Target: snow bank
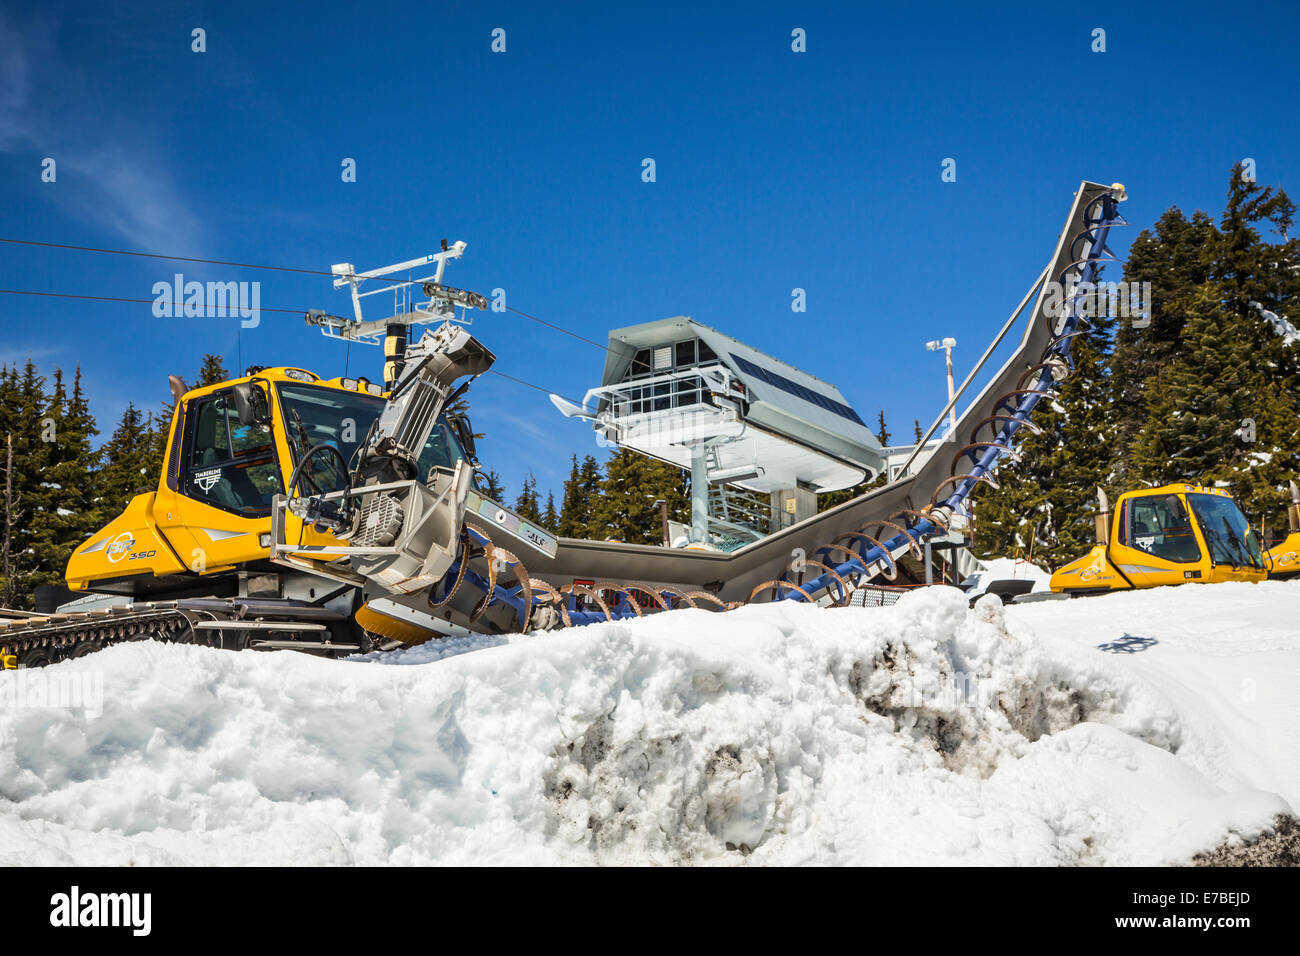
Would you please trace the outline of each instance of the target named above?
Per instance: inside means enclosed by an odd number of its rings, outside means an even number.
[[[1218,845],[1229,832],[1250,838],[1298,799],[1294,693],[1277,693],[1300,677],[1300,641],[1275,605],[1300,597],[1300,585],[1271,584],[1231,593],[1236,604],[1223,613],[1209,586],[1004,610],[993,597],[969,611],[965,594],[946,587],[910,593],[892,608],[826,610],[792,604],[751,607],[719,616],[701,609],[524,638],[471,638],[336,663],[293,654],[240,654],[146,641],[46,670],[94,667],[102,677],[102,709],[0,706],[0,864],[835,863],[1050,864],[1175,862]],[[1123,642],[1125,635],[1155,640],[1140,653],[1107,653],[1096,644]],[[1256,705],[1234,701],[1235,679],[1256,675]]]

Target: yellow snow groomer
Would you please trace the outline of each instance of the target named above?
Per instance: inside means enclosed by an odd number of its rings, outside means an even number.
[[[1224,489],[1188,484],[1175,484],[1125,492],[1111,511],[1105,493],[1099,489],[1100,512],[1097,517],[1097,544],[1088,554],[1058,569],[1049,580],[1052,591],[1080,595],[1190,583],[1214,583],[1228,581],[1257,581],[1300,573],[1300,496],[1293,481],[1290,537],[1268,552],[1235,501]]]
[[[1271,578],[1287,578],[1300,576],[1300,492],[1294,480],[1290,482],[1291,503],[1288,509],[1288,517],[1289,529],[1288,536],[1264,554],[1269,566]]]

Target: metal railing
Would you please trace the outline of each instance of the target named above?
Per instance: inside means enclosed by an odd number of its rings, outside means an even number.
[[[590,390],[584,403],[594,397],[599,400],[601,413],[616,419],[701,405],[712,404],[711,395],[719,394],[740,399],[744,393],[733,384],[730,370],[720,364],[685,369],[636,379]]]
[[[772,530],[770,499],[757,493],[726,485],[719,485],[709,488],[709,510],[711,524],[742,531],[747,529],[752,531],[755,539],[767,536]]]

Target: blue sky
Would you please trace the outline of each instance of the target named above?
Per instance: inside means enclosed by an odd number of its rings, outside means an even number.
[[[889,6],[748,3],[717,5],[413,5],[406,11],[325,3],[283,11],[270,4],[34,5],[0,2],[0,236],[321,269],[343,260],[367,268],[433,251],[442,237],[470,244],[446,280],[482,292],[504,287],[510,305],[603,342],[609,328],[685,313],[836,384],[869,422],[881,407],[899,439],[935,415],[944,396],[942,359],[923,350],[925,339],[955,335],[961,376],[1045,264],[1079,179],[1125,182],[1132,198],[1122,211],[1140,228],[1171,204],[1220,211],[1231,165],[1251,156],[1261,182],[1300,192],[1296,47],[1300,18],[1293,4],[1107,3],[1040,11],[1028,4]],[[343,372],[345,347],[276,312],[237,339],[237,319],[158,319],[148,305],[0,297],[0,360],[81,367],[102,429],[108,431],[128,401],[153,408],[166,398],[166,373],[193,375],[205,350],[224,354],[228,364],[299,364],[329,376]],[[192,279],[260,280],[263,308],[348,310],[328,279],[0,245],[0,287],[144,298],[178,269]],[[471,393],[485,466],[501,471],[513,495],[527,470],[558,492],[571,453],[599,452],[588,428],[561,418],[540,393],[489,375]],[[510,314],[480,313],[473,331],[497,353],[500,371],[576,397],[599,381],[604,352]],[[379,349],[352,346],[350,370],[379,376]],[[207,53],[191,52],[192,28],[206,29]],[[57,183],[41,182],[41,160],[57,160]],[[943,158],[957,159],[957,182],[940,181]],[[807,313],[790,312],[794,287],[806,289]],[[657,182],[641,182],[642,158],[655,158]],[[492,29],[506,30],[506,53],[490,52]],[[357,182],[341,182],[343,158],[357,160]],[[1091,53],[1091,31],[1106,29],[1106,53]],[[791,52],[793,28],[806,30],[807,53]]]

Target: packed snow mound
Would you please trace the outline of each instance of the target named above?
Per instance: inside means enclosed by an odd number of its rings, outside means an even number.
[[[1240,628],[1241,671],[1266,670],[1285,688],[1300,678],[1300,638],[1290,626],[1300,586],[1275,583],[1232,592],[1248,613],[1215,616],[1217,586],[1018,608],[986,597],[972,610],[956,588],[932,588],[908,594],[892,608],[824,609],[785,602],[724,613],[691,610],[526,637],[471,637],[337,663],[290,653],[240,653],[143,641],[21,676],[28,680],[92,668],[102,681],[102,707],[52,707],[11,696],[0,705],[0,864],[295,864],[780,863],[1100,864],[1179,862],[1224,842],[1259,835],[1298,798],[1293,692],[1259,708],[1284,722],[1253,742],[1242,729],[1260,714],[1132,666],[1143,654],[1110,654],[1096,645],[1139,634],[1161,643],[1144,651],[1153,664],[1188,634],[1189,669],[1208,680],[1225,658],[1210,659],[1221,631]],[[1125,624],[1110,628],[1092,612],[1111,603]]]

